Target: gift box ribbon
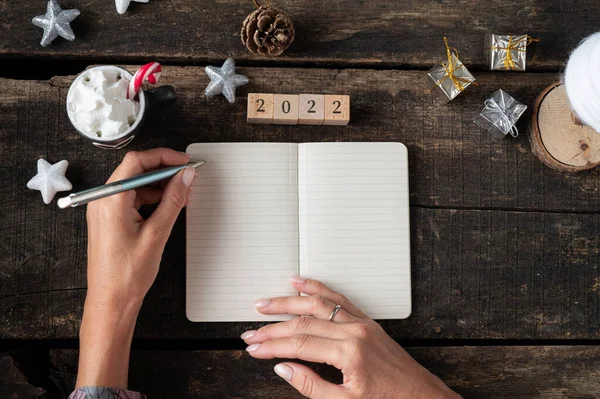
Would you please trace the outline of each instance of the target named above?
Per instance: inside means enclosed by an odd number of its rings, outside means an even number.
[[[513,42],[514,36],[510,35],[509,39],[506,47],[493,46],[489,49],[496,50],[502,50],[506,51],[506,57],[504,63],[505,70],[515,70],[517,69],[513,60],[512,51],[522,52],[526,52],[526,47],[528,47],[531,43],[540,41],[540,39],[534,39],[530,36],[526,36],[519,40]]]
[[[497,119],[489,130],[498,125],[498,123],[502,121],[508,126],[511,126],[509,131],[511,135],[516,138],[519,132],[517,128],[513,122],[506,113],[506,108],[502,107],[492,98],[488,98],[484,103],[485,107],[498,112],[499,119]]]
[[[442,62],[441,64],[445,71],[445,75],[432,89],[432,90],[441,85],[446,79],[450,79],[454,85],[460,92],[464,91],[466,87],[471,83],[475,85],[479,85],[477,83],[471,80],[462,77],[458,77],[453,74],[460,68],[464,68],[464,64],[459,61],[458,54],[458,50],[455,48],[450,48],[446,37],[444,37],[444,41],[446,48],[447,60],[446,64]],[[454,63],[454,57],[457,60]]]

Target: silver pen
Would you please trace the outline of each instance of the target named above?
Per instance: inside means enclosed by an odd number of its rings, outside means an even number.
[[[76,193],[70,194],[69,196],[61,198],[57,201],[59,208],[64,209],[68,207],[74,207],[86,204],[92,201],[96,200],[126,191],[131,190],[172,177],[182,170],[188,167],[198,168],[206,163],[203,161],[199,161],[177,166],[174,166],[150,172],[131,178],[118,181],[93,188]]]

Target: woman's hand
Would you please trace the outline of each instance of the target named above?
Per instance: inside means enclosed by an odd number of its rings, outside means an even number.
[[[126,389],[129,354],[129,350],[138,313],[146,294],[155,280],[164,248],[173,226],[181,210],[188,203],[195,172],[190,166],[169,180],[164,189],[159,187],[144,187],[115,195],[89,203],[87,210],[88,232],[88,289],[80,334],[80,359],[77,386],[101,386]],[[108,183],[132,177],[165,166],[182,165],[189,161],[189,155],[169,149],[160,148],[142,152],[129,152],[109,179]],[[137,210],[142,205],[160,202],[159,206],[148,219],[144,220]]]
[[[388,336],[382,328],[342,295],[315,280],[309,280],[299,277],[291,277],[295,289],[309,296],[283,297],[257,300],[255,304],[259,312],[266,314],[295,314],[300,316],[292,320],[265,326],[256,331],[247,331],[241,336],[248,345],[247,350],[251,356],[260,359],[285,358],[295,358],[313,362],[330,364],[343,372],[343,384],[337,385],[326,381],[308,367],[292,362],[279,363],[274,371],[305,396],[314,399],[348,398],[456,398],[460,397],[446,386],[443,382],[420,365],[392,339]],[[343,308],[336,314],[332,321],[328,320],[337,304]]]

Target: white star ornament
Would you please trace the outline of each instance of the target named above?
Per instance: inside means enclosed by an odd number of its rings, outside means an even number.
[[[133,1],[143,3],[148,3],[149,0],[115,0],[116,4],[117,12],[120,14],[124,14],[127,10],[131,1]]]
[[[48,205],[52,201],[57,192],[62,191],[68,191],[72,189],[72,184],[66,179],[65,174],[68,167],[68,161],[64,160],[52,165],[44,159],[39,159],[37,165],[38,172],[27,184],[28,189],[39,190],[42,195],[43,201]]]

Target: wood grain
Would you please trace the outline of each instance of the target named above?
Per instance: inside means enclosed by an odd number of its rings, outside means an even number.
[[[529,135],[532,151],[543,163],[552,168],[564,172],[579,172],[597,167],[600,163],[600,135],[590,127],[584,126],[571,109],[564,85],[560,82],[556,82],[545,89],[535,101],[532,113],[532,119],[529,130]]]
[[[241,69],[252,81],[238,93],[238,101],[230,106],[223,97],[207,98],[202,94],[208,79],[199,67],[166,67],[160,82],[176,86],[180,98],[174,105],[153,112],[142,135],[129,148],[136,151],[165,145],[182,151],[191,142],[275,141],[282,142],[329,141],[402,141],[408,146],[410,161],[411,216],[415,310],[408,320],[382,323],[390,334],[401,339],[452,339],[515,338],[544,339],[597,338],[600,333],[600,234],[599,174],[595,171],[574,175],[561,174],[544,166],[530,152],[525,135],[513,140],[490,136],[471,123],[487,96],[500,86],[520,101],[530,105],[540,91],[555,79],[555,74],[480,74],[480,88],[472,87],[448,106],[436,106],[428,91],[415,83],[423,79],[423,73],[395,71],[300,69]],[[0,79],[0,227],[0,338],[76,338],[85,293],[86,231],[84,208],[64,210],[44,205],[38,193],[27,190],[26,181],[35,174],[35,159],[43,156],[53,163],[65,158],[71,163],[67,175],[77,190],[103,183],[127,152],[98,150],[78,136],[67,119],[64,101],[72,77],[58,77],[46,82]],[[184,223],[181,217],[167,246],[161,272],[143,308],[136,336],[147,338],[234,338],[255,324],[192,324],[184,318]],[[352,123],[348,126],[263,126],[246,124],[246,92],[281,92],[349,93],[352,103]],[[518,124],[522,132],[528,120],[528,114]]]
[[[600,396],[600,349],[596,346],[513,346],[497,347],[424,347],[406,348],[412,356],[466,398],[595,398]],[[149,393],[153,397],[186,398],[301,398],[290,386],[274,374],[272,369],[276,361],[255,360],[240,350],[224,351],[133,351],[130,364],[129,388]],[[77,369],[77,350],[39,350],[32,352],[17,352],[0,354],[0,392],[3,398],[65,398],[74,387]],[[335,369],[322,365],[310,366],[330,381],[339,382],[340,374]]]
[[[600,396],[600,348],[593,346],[535,347],[527,346],[509,347],[431,347],[406,348],[408,352],[418,361],[466,398],[595,398]],[[252,359],[245,351],[171,351],[167,352],[153,351],[140,352],[134,351],[131,358],[129,388],[149,393],[154,397],[193,398],[302,398],[291,387],[274,373],[272,368],[278,362]],[[65,394],[72,389],[76,374],[77,350],[54,350],[49,353],[53,382],[63,388]],[[335,369],[322,365],[312,365],[320,374],[337,383],[341,375]]]
[[[6,354],[0,353],[0,397],[8,399],[29,398],[39,398],[43,396],[46,391],[42,388],[38,387],[28,382],[26,377],[18,364],[15,364],[14,358]]]
[[[411,214],[412,242],[413,313],[409,319],[380,322],[386,331],[396,339],[596,339],[600,337],[600,219],[599,215],[440,209],[426,209],[414,207]],[[77,338],[85,291],[85,261],[67,257],[59,261],[60,246],[40,246],[34,250],[46,253],[22,268],[12,278],[2,278],[3,285],[0,312],[0,338]],[[140,338],[166,339],[237,338],[245,331],[262,325],[258,323],[191,323],[185,317],[185,238],[184,218],[180,218],[167,245],[158,279],[147,297],[139,318],[135,336]],[[60,245],[71,246],[78,238],[66,233]],[[21,258],[3,260],[3,268],[22,262]],[[40,281],[38,274],[65,277]]]
[[[238,90],[238,101],[231,106],[222,96],[207,98],[202,93],[209,80],[200,67],[165,67],[160,84],[174,84],[179,94],[179,102],[165,109],[153,111],[143,133],[128,149],[145,149],[157,146],[167,146],[182,150],[192,141],[286,141],[295,142],[318,141],[402,141],[408,146],[411,166],[411,200],[413,205],[588,212],[600,212],[600,203],[597,199],[600,185],[600,171],[574,175],[565,175],[547,168],[530,153],[525,132],[532,113],[526,112],[517,125],[522,135],[516,140],[488,134],[471,121],[483,106],[483,101],[499,86],[519,101],[531,107],[538,94],[557,77],[553,74],[515,74],[481,73],[478,77],[480,87],[470,87],[456,100],[445,106],[435,104],[434,96],[422,84],[424,72],[277,68],[242,68],[238,71],[250,77],[250,83]],[[85,175],[74,173],[75,188],[104,182],[126,151],[114,152],[99,151],[82,140],[68,121],[65,109],[65,96],[73,77],[58,77],[46,82],[0,80],[0,111],[3,115],[0,133],[3,156],[0,167],[20,169],[6,175],[10,188],[0,188],[7,191],[7,206],[26,203],[20,195],[27,194],[34,199],[33,193],[16,184],[17,180],[30,177],[32,161],[43,155],[53,161],[66,158]],[[246,96],[248,92],[346,93],[351,96],[352,123],[348,126],[262,126],[246,124]]]
[[[186,0],[171,1],[157,0],[147,4],[132,4],[125,15],[118,15],[113,2],[95,0],[86,2],[67,0],[61,2],[62,8],[79,8],[82,14],[72,24],[76,37],[74,42],[58,39],[45,49],[39,45],[43,31],[29,23],[33,17],[45,12],[45,2],[5,0],[0,3],[2,33],[0,56],[25,57],[59,57],[73,59],[115,60],[202,63],[217,61],[232,56],[239,62],[332,64],[430,68],[445,56],[442,36],[448,36],[451,45],[459,49],[461,61],[474,68],[484,68],[483,45],[485,33],[499,33],[527,34],[541,38],[541,42],[528,48],[527,69],[532,70],[549,69],[558,70],[579,41],[596,30],[600,4],[595,0],[581,0],[577,2],[541,2],[537,0],[522,0],[517,3],[497,0],[389,1],[360,2],[355,0],[342,0],[306,3],[300,0],[288,0],[274,5],[290,14],[296,30],[296,39],[284,55],[275,61],[252,55],[241,42],[239,32],[244,19],[253,9],[251,1],[223,0],[202,1]]]

